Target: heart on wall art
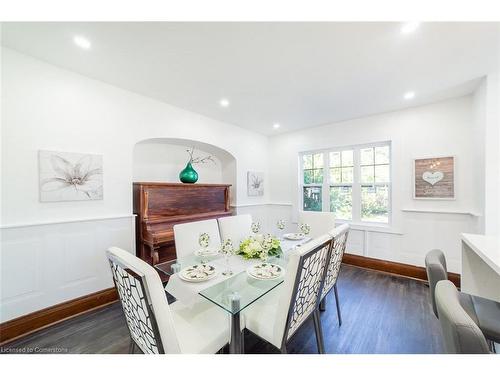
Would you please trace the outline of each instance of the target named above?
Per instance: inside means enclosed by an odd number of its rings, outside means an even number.
[[[437,183],[442,180],[444,176],[442,172],[438,171],[430,172],[431,171],[427,171],[423,173],[422,178],[425,181],[434,186]]]
[[[414,199],[455,199],[455,191],[454,187],[455,181],[455,159],[452,155],[447,157],[439,157],[414,159]]]

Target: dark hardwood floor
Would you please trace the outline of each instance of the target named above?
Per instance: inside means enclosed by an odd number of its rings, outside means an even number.
[[[428,288],[423,282],[394,276],[374,271],[344,265],[341,272],[338,287],[343,319],[342,327],[338,325],[333,293],[328,298],[326,311],[321,314],[326,351],[330,353],[348,354],[355,353],[443,353],[442,339],[438,321],[433,315],[428,298]],[[75,353],[128,353],[130,338],[120,305],[116,303],[103,309],[74,318],[4,346],[0,352]],[[317,353],[313,324],[311,320],[305,324],[291,340],[288,347],[288,353]],[[279,353],[274,347],[247,332],[245,343],[247,353]]]

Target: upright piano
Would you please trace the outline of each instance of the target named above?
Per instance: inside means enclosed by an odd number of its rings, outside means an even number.
[[[134,182],[133,187],[133,209],[136,216],[136,246],[137,256],[152,265],[171,260],[176,258],[173,228],[175,224],[212,219],[231,215],[229,190],[231,185],[223,184],[192,184],[174,183]]]

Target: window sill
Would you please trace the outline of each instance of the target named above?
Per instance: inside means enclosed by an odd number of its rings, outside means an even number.
[[[403,233],[395,229],[388,224],[367,223],[365,222],[353,222],[342,220],[336,220],[336,222],[343,224],[349,224],[351,229],[369,232],[375,232],[392,234],[399,235],[403,235]]]

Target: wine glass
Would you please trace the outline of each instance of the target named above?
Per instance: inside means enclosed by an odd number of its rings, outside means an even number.
[[[310,232],[311,228],[309,224],[305,223],[302,223],[300,226],[300,230],[306,237]]]
[[[198,241],[200,246],[204,249],[206,249],[209,245],[210,241],[210,237],[208,233],[200,233],[199,237],[199,241]]]
[[[261,227],[261,224],[258,222],[253,222],[251,225],[251,231],[255,234],[256,234],[260,231]]]
[[[210,243],[210,237],[208,233],[204,232],[205,233],[200,233],[198,242],[201,248],[201,252],[199,254],[201,259],[201,263],[204,264],[207,262],[206,255],[208,255],[207,253],[207,249]]]
[[[283,230],[284,230],[286,225],[286,221],[282,219],[279,219],[276,224],[278,231],[278,237],[280,237],[281,239],[282,235],[281,234]]]
[[[234,247],[231,239],[226,239],[223,243],[221,247],[221,253],[225,255],[224,256],[226,261],[226,270],[222,271],[222,275],[227,276],[231,276],[234,272],[230,269],[229,262],[230,257],[234,254]]]
[[[269,258],[269,251],[271,250],[272,244],[272,236],[268,234],[269,235],[265,235],[261,245],[262,249],[261,254],[260,252],[259,258],[266,264]]]

